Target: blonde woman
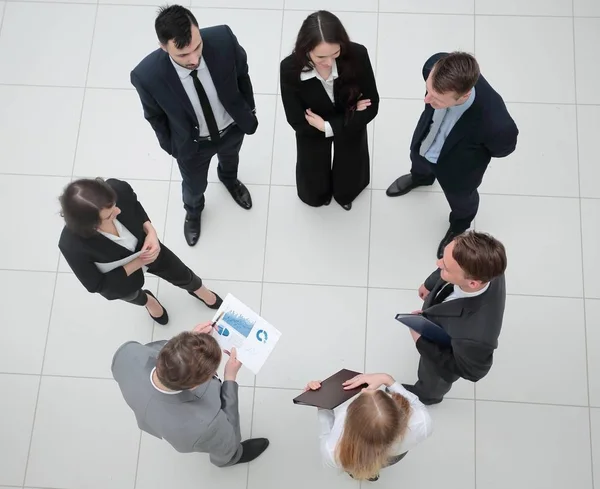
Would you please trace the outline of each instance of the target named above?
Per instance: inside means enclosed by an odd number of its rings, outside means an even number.
[[[416,396],[408,391],[388,374],[361,374],[343,384],[345,389],[352,389],[367,384],[366,388],[350,402],[339,406],[335,411],[319,409],[318,414],[320,429],[320,444],[321,454],[326,465],[342,469],[355,479],[374,481],[378,480],[380,470],[400,461],[408,451],[427,438],[432,433],[432,421],[425,407]],[[305,390],[318,390],[321,386],[320,382],[314,381],[308,384]]]

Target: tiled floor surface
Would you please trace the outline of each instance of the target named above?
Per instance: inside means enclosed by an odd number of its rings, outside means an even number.
[[[384,471],[377,487],[424,489],[587,489],[600,488],[600,279],[600,167],[597,154],[600,131],[600,4],[599,0],[234,0],[193,0],[193,10],[202,25],[229,24],[247,51],[261,126],[244,144],[239,176],[251,189],[255,207],[248,213],[235,205],[212,172],[200,244],[191,250],[183,241],[178,169],[159,147],[128,81],[129,70],[156,45],[153,0],[0,1],[0,206],[4,228],[0,242],[0,487],[75,489],[233,489],[358,488],[358,482],[321,467],[317,447],[315,411],[292,405],[291,399],[308,380],[323,377],[341,367],[388,372],[405,382],[415,380],[417,355],[410,337],[393,319],[394,313],[419,307],[416,289],[433,267],[435,249],[446,228],[447,206],[438,186],[395,199],[385,197],[385,187],[409,168],[407,145],[423,103],[422,64],[434,51],[464,49],[475,53],[489,82],[502,94],[521,131],[517,153],[493,162],[486,176],[476,229],[489,231],[505,242],[509,255],[507,311],[496,362],[489,376],[476,385],[459,381],[446,401],[432,409],[435,434],[396,466]],[[212,467],[204,454],[181,455],[151,436],[141,435],[110,374],[111,353],[124,341],[167,338],[210,317],[209,311],[172,286],[150,278],[149,285],[170,309],[169,327],[154,326],[143,310],[88,294],[60,259],[56,244],[61,228],[57,197],[70,178],[97,175],[130,180],[164,240],[220,294],[231,292],[260,312],[283,332],[281,343],[256,379],[246,371],[240,375],[243,434],[270,437],[273,446],[254,464],[222,470]],[[382,98],[380,112],[372,127],[373,182],[348,213],[336,205],[314,210],[297,200],[294,184],[294,141],[278,97],[278,63],[289,51],[303,17],[320,7],[338,13],[353,39],[368,46]]]

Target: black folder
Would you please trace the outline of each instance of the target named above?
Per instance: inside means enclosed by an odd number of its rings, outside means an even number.
[[[321,389],[313,391],[309,390],[293,399],[294,404],[305,405],[331,410],[349,400],[361,391],[367,384],[362,385],[357,388],[350,390],[344,390],[342,383],[351,379],[361,373],[343,369],[332,376],[321,382]]]
[[[395,319],[420,334],[426,339],[438,344],[445,346],[449,346],[451,343],[451,338],[443,328],[419,314],[396,314]]]

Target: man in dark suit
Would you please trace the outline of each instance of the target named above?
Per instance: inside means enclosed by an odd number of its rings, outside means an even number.
[[[414,385],[402,385],[417,396],[426,405],[440,403],[455,381],[462,378],[475,382],[484,377],[490,370],[502,325],[506,295],[504,272],[507,264],[506,252],[502,243],[487,234],[470,231],[456,237],[445,248],[442,259],[438,260],[438,269],[419,287],[419,295],[424,301],[422,310],[417,312],[443,328],[451,338],[451,346],[443,346],[429,340],[410,330],[421,357],[418,369],[418,382]]]
[[[423,76],[426,82],[425,108],[419,120],[410,145],[411,172],[398,178],[387,190],[387,195],[393,197],[403,195],[417,187],[433,184],[437,178],[451,208],[449,229],[437,248],[437,257],[441,258],[444,248],[456,236],[468,229],[476,215],[479,204],[478,188],[488,165],[492,157],[505,157],[516,149],[518,130],[501,97],[480,74],[479,65],[474,57],[465,52],[439,53],[428,59],[423,68]]]
[[[184,206],[187,212],[184,227],[185,239],[190,246],[197,244],[201,228],[201,213],[204,208],[209,165],[213,155],[219,156],[218,175],[236,202],[244,209],[251,209],[252,203],[249,191],[237,178],[240,148],[245,134],[254,134],[258,124],[255,114],[255,105],[245,52],[228,26],[224,25],[199,29],[197,20],[189,10],[181,6],[174,5],[160,9],[154,26],[161,46],[141,61],[131,73],[131,81],[140,96],[145,117],[152,126],[163,149],[177,159],[182,176],[182,189]]]

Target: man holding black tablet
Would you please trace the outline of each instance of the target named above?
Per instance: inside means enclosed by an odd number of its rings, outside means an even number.
[[[489,372],[493,361],[493,352],[497,347],[505,306],[506,293],[504,273],[507,265],[506,251],[503,244],[488,234],[470,231],[456,237],[446,246],[442,257],[437,263],[438,269],[429,276],[419,289],[419,295],[424,301],[422,310],[417,313],[441,327],[450,337],[450,344],[437,343],[409,329],[421,356],[418,371],[418,382],[414,385],[403,384],[406,389],[419,396],[422,403],[428,405],[440,403],[455,381],[462,377],[473,382],[480,380]]]

